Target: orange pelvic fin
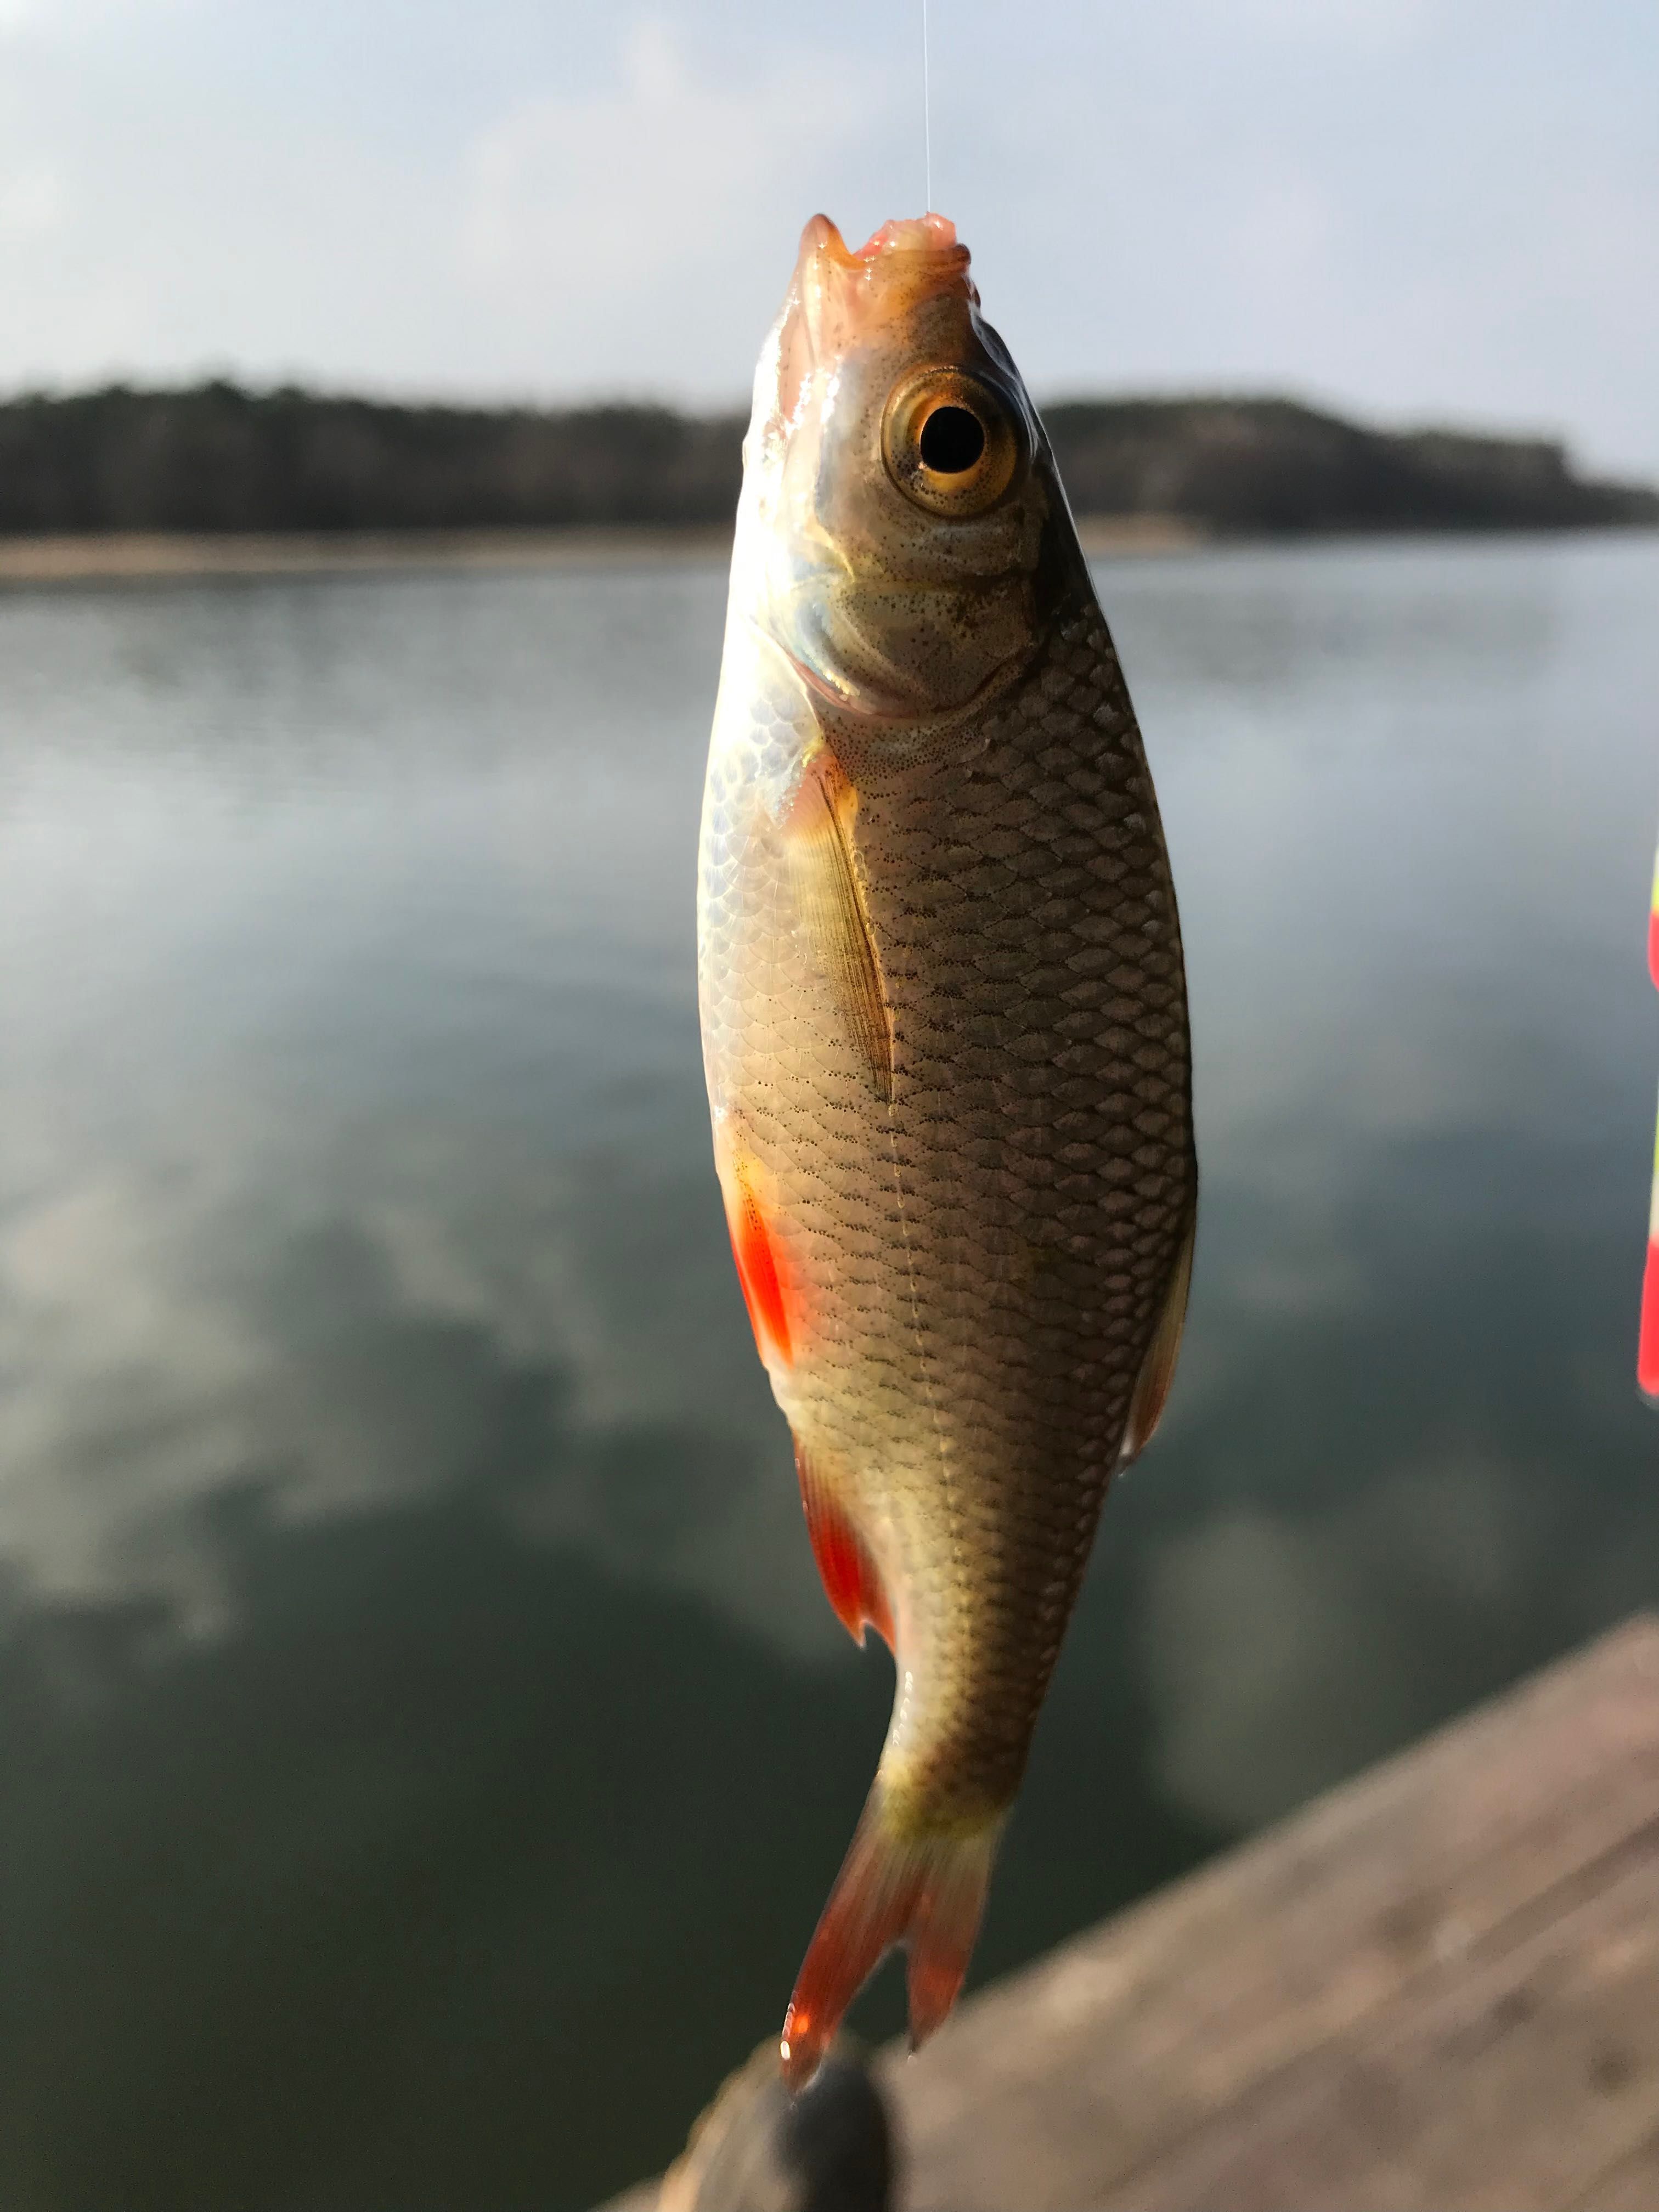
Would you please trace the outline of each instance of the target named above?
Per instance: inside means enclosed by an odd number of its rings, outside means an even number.
[[[797,1442],[795,1455],[809,1536],[827,1595],[835,1612],[857,1643],[864,1644],[866,1626],[873,1626],[891,1650],[896,1646],[891,1610],[870,1550],[848,1513],[807,1452]]]
[[[732,1171],[726,1190],[728,1224],[739,1279],[757,1346],[763,1361],[770,1352],[786,1366],[793,1362],[793,1336],[777,1249],[750,1178],[738,1167]]]
[[[961,1988],[977,1935],[1001,1823],[996,1819],[972,1830],[915,1831],[896,1822],[879,1780],[872,1791],[803,1964],[785,2021],[779,2053],[786,2083],[797,2091],[811,2081],[854,1996],[886,1953],[901,1942],[908,1949],[909,2041],[915,2049],[945,2021]]]

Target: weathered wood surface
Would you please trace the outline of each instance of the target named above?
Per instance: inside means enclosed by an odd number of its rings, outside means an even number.
[[[1340,2206],[1346,2212],[1653,2212],[1659,2205],[1659,1619],[1644,1616],[1328,1796],[1257,1839],[970,2001],[918,2059],[887,2055],[878,2068],[904,2148],[906,2212],[1075,2212],[1083,2206],[1152,2212],[1284,2212]]]
[[[886,2069],[909,2158],[912,2212],[1099,2206],[1269,2208],[1302,2206],[1547,2208],[1659,2202],[1659,1621],[1645,1617],[1328,1796],[1259,1839],[977,1999],[920,2059]]]

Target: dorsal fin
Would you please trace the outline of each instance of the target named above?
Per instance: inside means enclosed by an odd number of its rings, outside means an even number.
[[[798,909],[849,1042],[867,1070],[878,1097],[890,1102],[893,1085],[893,1048],[891,1020],[856,863],[854,838],[857,793],[828,748],[820,744],[809,759],[787,823],[786,841]]]
[[[1171,1386],[1179,1352],[1189,1292],[1195,1238],[1196,1212],[1187,1228],[1159,1321],[1138,1377],[1118,1462],[1121,1469],[1133,1461],[1149,1443],[1161,1417]]]
[[[890,1607],[869,1549],[848,1513],[811,1457],[797,1441],[795,1456],[809,1537],[830,1605],[856,1642],[864,1643],[866,1625],[874,1627],[891,1650],[895,1639]]]

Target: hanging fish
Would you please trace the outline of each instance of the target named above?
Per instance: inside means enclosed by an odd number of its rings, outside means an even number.
[[[1659,1140],[1656,1137],[1655,1169],[1638,1334],[1638,1388],[1648,1397],[1659,1402]],[[1656,988],[1659,989],[1659,856],[1656,853],[1648,933],[1648,961],[1650,975]]]
[[[896,1654],[896,1700],[872,1792],[801,1969],[781,2045],[789,2081],[810,2079],[848,2003],[889,1947],[906,1945],[912,2042],[944,2020],[964,1978],[992,1867],[1113,1474],[1148,1442],[1170,1387],[1187,1300],[1197,1204],[1184,971],[1175,891],[1140,735],[1046,440],[1006,348],[985,322],[953,225],[935,215],[888,224],[855,253],[822,216],[806,226],[794,278],[757,369],[704,805],[698,885],[701,1007],[717,1170],[757,1346],[793,1432],[808,1531],[832,1607],[857,1638],[872,1626]]]

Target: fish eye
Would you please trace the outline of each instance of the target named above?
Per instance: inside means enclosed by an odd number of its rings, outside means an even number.
[[[992,508],[1008,490],[1023,458],[1023,441],[1010,404],[983,379],[957,369],[926,369],[903,381],[889,398],[882,425],[883,456],[888,472],[897,488],[916,505],[943,516],[975,516]]]
[[[918,441],[919,454],[923,465],[933,473],[948,476],[962,474],[973,468],[983,456],[987,442],[984,430],[977,416],[969,410],[946,404],[935,408],[924,420]]]

